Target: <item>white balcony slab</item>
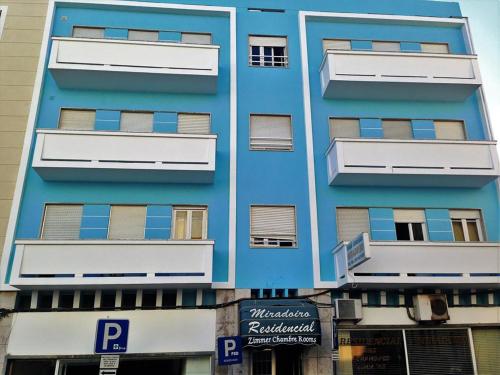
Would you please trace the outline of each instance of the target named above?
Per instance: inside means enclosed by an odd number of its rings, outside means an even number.
[[[347,51],[327,50],[320,69],[322,91],[324,98],[353,99],[431,100],[456,101],[462,101],[472,94],[481,84],[481,79],[476,55],[462,55],[390,52],[356,51]]]
[[[151,285],[206,286],[212,284],[213,241],[177,241],[173,240],[157,241],[76,240],[72,241],[22,240],[16,242],[15,254],[10,285],[21,288],[32,288],[78,286],[101,286],[116,287],[120,285]]]
[[[116,132],[83,131],[45,130],[38,129],[33,162],[33,167],[41,177],[47,180],[134,182],[198,183],[212,183],[215,170],[216,148],[217,135]]]
[[[496,149],[496,142],[488,141],[459,141],[423,140],[357,139],[337,138],[332,141],[326,155],[327,159],[328,179],[330,185],[339,186],[347,185],[370,186],[418,186],[441,187],[481,187],[494,180],[500,175],[500,170],[498,156]]]
[[[58,85],[63,88],[139,91],[155,92],[216,93],[217,84],[219,55],[219,46],[178,43],[132,41],[124,40],[69,38],[57,38],[52,38],[52,44],[49,63],[49,69]]]
[[[366,232],[352,241],[353,246],[349,242],[340,243],[333,251],[336,274],[339,287],[348,284],[356,284],[360,286],[389,287],[400,287],[421,285],[448,286],[498,286],[500,282],[500,243],[482,242],[450,242],[372,241]]]

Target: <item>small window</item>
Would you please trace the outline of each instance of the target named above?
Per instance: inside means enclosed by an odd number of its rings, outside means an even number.
[[[384,138],[389,139],[413,139],[412,132],[411,121],[407,120],[383,120],[382,123]]]
[[[142,307],[145,308],[155,308],[156,306],[157,295],[157,291],[154,289],[146,289],[142,291]]]
[[[323,39],[323,50],[324,52],[328,50],[351,50],[351,41],[349,40],[337,39]]]
[[[269,115],[250,115],[250,150],[266,150],[291,151],[293,147],[292,131],[291,126],[291,116]]]
[[[377,41],[376,41],[372,41],[372,47],[373,51],[386,52],[400,52],[400,42]]]
[[[52,308],[53,296],[53,292],[51,291],[38,291],[37,302],[37,309],[48,309]]]
[[[329,125],[330,135],[330,139],[339,138],[359,138],[360,134],[359,119],[335,118],[330,118]]]
[[[81,38],[104,39],[104,28],[96,27],[80,27],[77,26],[73,27],[73,32],[72,36],[76,38]]]
[[[80,226],[82,217],[83,207],[82,205],[62,205],[48,204],[45,208],[44,219],[42,229],[41,238],[47,240],[79,240]]]
[[[250,66],[282,67],[288,67],[287,44],[287,37],[256,36],[249,36],[249,62]]]
[[[177,292],[174,288],[173,290],[163,290],[162,293],[162,307],[175,307],[177,304]]]
[[[420,43],[421,48],[421,52],[426,53],[447,54],[449,54],[449,47],[447,43]]]
[[[424,210],[418,209],[398,209],[394,211],[394,217],[396,232],[396,237],[398,241],[423,241],[427,240],[425,228],[425,217]]]
[[[336,212],[337,214],[337,232],[338,236],[337,241],[350,241],[362,233],[369,233],[369,216],[367,208],[337,208]]]
[[[178,113],[178,119],[177,132],[187,134],[210,134],[210,114],[181,113]]]
[[[134,41],[142,41],[157,42],[159,39],[159,33],[158,31],[138,30],[129,30],[128,33],[128,39]]]
[[[250,247],[297,247],[296,228],[296,220],[295,207],[291,206],[257,206],[251,206],[250,239]]]
[[[450,210],[450,216],[452,223],[452,227],[454,236],[454,240],[458,242],[474,242],[483,241],[484,239],[482,228],[481,218],[479,210]]]
[[[123,290],[122,292],[121,303],[121,307],[125,309],[132,309],[136,307],[136,303],[137,293],[135,290]]]
[[[7,14],[7,11],[8,7],[6,6],[0,6],[0,38],[1,38]]]
[[[61,109],[59,120],[59,128],[66,130],[93,130],[95,122],[96,112],[95,110],[64,109]]]
[[[198,44],[211,44],[212,42],[212,38],[211,34],[207,33],[188,33],[182,32],[181,35],[181,42],[183,43]]]
[[[62,309],[71,309],[73,308],[74,296],[74,291],[60,291],[59,294],[58,307]]]
[[[207,238],[207,209],[204,207],[174,207],[174,219],[173,223],[174,227],[172,231],[174,240],[202,240]]]
[[[82,309],[93,309],[95,304],[95,291],[81,291],[80,294],[80,303],[79,307]]]
[[[116,291],[114,290],[102,290],[101,293],[100,308],[109,309],[113,309],[115,308],[116,300]]]
[[[140,240],[144,238],[146,211],[146,206],[130,206],[112,205],[111,210],[108,238],[112,240]]]
[[[466,139],[464,123],[461,121],[434,121],[436,139],[451,140],[464,140]]]
[[[152,132],[153,128],[153,112],[121,112],[120,125],[120,130],[127,132]]]

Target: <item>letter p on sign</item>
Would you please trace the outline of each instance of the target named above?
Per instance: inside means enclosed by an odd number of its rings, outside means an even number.
[[[97,321],[97,327],[95,349],[95,353],[122,353],[127,351],[127,347],[129,323],[129,320],[107,320],[103,319]]]
[[[237,336],[231,337],[218,337],[218,365],[229,365],[242,363],[242,342],[241,337]]]

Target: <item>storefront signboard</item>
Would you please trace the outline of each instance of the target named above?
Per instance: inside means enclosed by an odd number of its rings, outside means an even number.
[[[363,232],[346,245],[347,261],[348,265],[348,269],[350,270],[359,265],[370,259],[371,255],[370,254],[369,247],[365,246],[364,235]]]
[[[317,345],[321,344],[321,329],[317,307],[313,303],[308,300],[302,299],[270,299],[266,300],[248,300],[240,302],[239,308],[240,316],[240,335],[243,340],[243,346],[259,347],[264,346],[291,345]]]
[[[218,341],[218,365],[229,365],[238,364],[242,363],[242,342],[241,337],[237,336],[230,337],[219,337],[217,341]]]

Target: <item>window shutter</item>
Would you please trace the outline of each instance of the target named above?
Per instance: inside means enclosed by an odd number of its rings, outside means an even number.
[[[59,128],[67,130],[94,130],[95,118],[96,114],[95,110],[88,110],[66,109],[61,109],[59,121]]]
[[[73,32],[72,36],[76,38],[96,38],[103,39],[104,37],[104,28],[84,27],[73,27]]]
[[[323,51],[330,50],[351,50],[351,41],[349,40],[333,39],[323,39]]]
[[[447,43],[422,43],[420,44],[421,48],[421,52],[428,53],[441,53],[448,54],[449,52],[449,48]]]
[[[261,36],[250,36],[249,39],[249,44],[252,46],[278,47],[286,47],[287,45],[287,38],[285,37],[281,37]]]
[[[295,207],[287,206],[251,206],[251,237],[269,237],[295,240],[296,232],[295,211]]]
[[[153,113],[149,112],[122,112],[120,120],[120,131],[137,132],[152,132],[153,128]]]
[[[213,42],[211,41],[212,37],[211,34],[205,33],[182,33],[181,36],[181,42],[183,43],[200,44],[210,44]]]
[[[169,239],[170,237],[171,226],[172,216],[172,206],[166,205],[164,206],[158,205],[147,206],[147,212],[145,230],[145,239]]]
[[[80,230],[80,239],[107,239],[108,235],[108,229],[110,213],[110,205],[83,205],[83,213],[81,225]]]
[[[344,241],[350,241],[360,234],[363,233],[369,233],[369,227],[368,208],[337,208],[337,234],[338,232],[337,242]]]
[[[450,210],[449,212],[451,220],[452,219],[479,219],[481,218],[480,211],[478,210]]]
[[[389,139],[412,139],[412,134],[411,121],[403,120],[383,120],[382,123],[384,138]]]
[[[464,124],[462,121],[434,121],[436,137],[436,139],[451,140],[464,140],[466,139],[465,135]]]
[[[135,240],[144,239],[145,226],[146,208],[145,206],[111,206],[111,215],[108,238],[118,240],[122,239],[125,240]]]
[[[372,48],[374,51],[387,52],[400,52],[400,42],[396,42],[374,41],[372,43]]]
[[[128,38],[129,40],[138,41],[149,41],[154,42],[158,41],[159,37],[159,33],[158,31],[136,30],[129,30],[128,34]]]
[[[394,209],[394,221],[401,223],[425,223],[425,214],[423,209]]]
[[[473,340],[477,366],[478,374],[493,374],[497,373],[500,366],[500,357],[498,354],[498,343],[500,343],[500,329],[497,327],[493,328],[488,328],[472,329]]]
[[[251,115],[250,120],[250,143],[251,149],[258,150],[272,149],[275,150],[292,150],[292,141],[291,120],[290,116],[271,116]]]
[[[450,217],[448,209],[425,209],[425,214],[429,237],[429,241],[453,241],[453,236]]]
[[[178,126],[177,131],[178,133],[193,134],[210,134],[210,114],[200,114],[178,113]]]
[[[369,208],[369,212],[370,228],[371,239],[376,240],[396,240],[396,234],[394,221],[393,208]]]
[[[54,205],[50,204],[45,206],[45,214],[41,238],[48,240],[75,240],[79,239],[80,230],[80,226],[82,218],[82,212],[83,208],[82,205]]]
[[[330,139],[337,138],[360,138],[360,133],[359,120],[357,119],[330,118]]]
[[[362,118],[360,121],[360,134],[362,138],[382,138],[383,136],[382,121],[379,119],[366,118]]]

